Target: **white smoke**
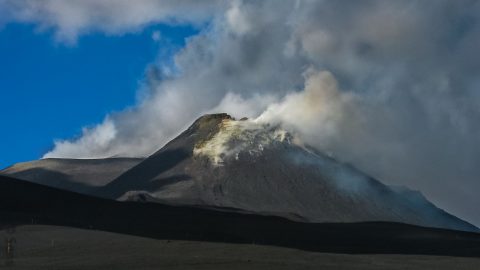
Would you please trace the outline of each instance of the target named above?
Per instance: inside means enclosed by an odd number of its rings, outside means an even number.
[[[327,146],[328,142],[334,139],[339,133],[345,122],[352,122],[347,126],[356,125],[354,119],[359,120],[361,116],[356,114],[356,109],[359,105],[354,94],[347,92],[341,92],[338,88],[337,81],[331,73],[326,71],[321,72],[311,69],[306,72],[305,90],[289,94],[280,102],[271,104],[267,108],[256,120],[262,122],[276,124],[281,124],[289,130],[301,133],[302,139],[309,143],[320,147],[324,150]]]
[[[118,151],[115,149],[110,149],[110,143],[117,135],[117,131],[114,123],[111,119],[107,118],[103,123],[93,128],[84,128],[81,137],[73,141],[58,141],[55,143],[57,153],[53,156],[71,156],[71,152],[77,152],[77,156],[82,156],[96,158],[104,157],[105,153],[108,153],[112,151]],[[52,154],[48,153],[43,158],[48,158]]]
[[[55,148],[44,157],[69,157],[146,156],[162,146],[201,114],[214,111],[226,111],[238,117],[246,116],[279,123],[300,133],[308,143],[330,153],[388,183],[403,184],[421,190],[438,205],[461,217],[480,224],[480,214],[477,210],[480,168],[480,125],[480,62],[477,55],[480,44],[480,2],[467,0],[409,1],[387,1],[375,0],[353,1],[332,0],[320,1],[168,1],[152,0],[130,1],[110,1],[0,0],[0,17],[6,21],[13,20],[38,24],[40,28],[54,29],[59,40],[74,42],[77,37],[96,30],[115,35],[140,30],[146,26],[157,22],[206,24],[198,35],[188,40],[187,44],[175,57],[174,66],[163,69],[176,71],[161,73],[151,86],[147,96],[134,108],[109,115],[104,123],[84,131],[83,136],[77,139],[56,142]]]

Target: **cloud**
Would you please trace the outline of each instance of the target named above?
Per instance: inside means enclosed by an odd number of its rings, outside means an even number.
[[[40,29],[54,28],[58,40],[70,43],[74,43],[79,35],[95,31],[99,31],[111,34],[120,34],[126,32],[137,31],[150,24],[162,22],[175,23],[199,23],[204,22],[210,18],[217,7],[221,7],[220,1],[212,0],[199,1],[191,0],[72,0],[67,1],[61,0],[0,0],[0,10],[9,15],[7,20],[38,24]],[[183,15],[188,13],[188,17]]]
[[[59,142],[47,156],[68,157],[145,156],[159,148],[201,114],[218,110],[276,121],[301,133],[308,143],[334,155],[339,159],[350,163],[387,183],[406,185],[420,190],[441,207],[480,225],[479,201],[477,192],[480,188],[480,149],[479,145],[480,131],[480,62],[477,56],[480,45],[480,2],[467,0],[449,1],[387,1],[375,0],[353,1],[235,1],[231,2],[211,1],[51,1],[0,0],[0,12],[9,20],[37,23],[40,28],[53,28],[60,40],[75,40],[78,36],[94,31],[117,34],[138,30],[153,23],[209,23],[198,35],[189,39],[185,47],[176,54],[172,66],[158,67],[154,73],[145,98],[135,107],[108,116],[105,122],[86,130],[81,138]]]

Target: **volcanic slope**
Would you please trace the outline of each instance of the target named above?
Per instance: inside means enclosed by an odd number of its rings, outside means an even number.
[[[145,200],[177,205],[191,205],[209,208],[220,208],[266,215],[276,215],[299,221],[312,222],[341,222],[386,221],[399,222],[424,226],[476,231],[477,228],[436,207],[418,192],[406,191],[397,191],[362,173],[349,165],[343,164],[315,150],[303,145],[291,135],[280,128],[243,119],[238,121],[226,114],[204,115],[197,120],[185,131],[151,156],[102,188],[100,194],[104,197],[123,200]]]
[[[31,182],[85,194],[95,194],[97,187],[103,186],[142,161],[142,158],[118,158],[96,159],[70,159],[48,158],[34,161],[19,163],[0,171],[0,174],[2,174]]]

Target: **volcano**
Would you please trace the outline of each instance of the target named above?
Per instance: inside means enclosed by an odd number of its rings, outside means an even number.
[[[148,158],[66,159],[47,159],[17,164],[0,172],[5,175],[43,185],[93,196],[122,201],[153,202],[175,206],[188,206],[232,212],[281,217],[296,221],[311,223],[342,223],[379,221],[404,223],[423,226],[470,231],[479,231],[476,227],[436,207],[419,192],[403,187],[388,186],[348,164],[343,163],[305,144],[296,136],[277,126],[245,118],[237,120],[225,113],[205,115],[199,118],[186,130]]]
[[[421,193],[404,188],[396,188],[388,186],[347,164],[342,163],[303,143],[296,137],[279,127],[247,119],[236,120],[228,114],[213,114],[200,117],[189,128],[152,155],[107,184],[97,189],[94,195],[111,199],[133,201],[146,201],[179,206],[189,206],[283,217],[295,221],[321,223],[326,222],[352,222],[379,221],[398,222],[424,226],[471,231],[477,231],[476,227],[438,208],[427,200]]]

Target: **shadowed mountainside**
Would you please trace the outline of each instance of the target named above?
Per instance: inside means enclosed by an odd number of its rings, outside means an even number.
[[[291,221],[280,217],[264,216],[248,213],[236,213],[229,209],[202,209],[191,207],[168,206],[156,203],[121,202],[97,198],[51,188],[8,177],[0,176],[0,223],[3,227],[25,224],[48,224],[100,230],[160,239],[195,240],[215,242],[248,243],[283,246],[315,251],[338,253],[424,254],[473,257],[480,257],[480,235],[476,233],[427,228],[397,223],[385,222],[350,223],[305,223]]]

